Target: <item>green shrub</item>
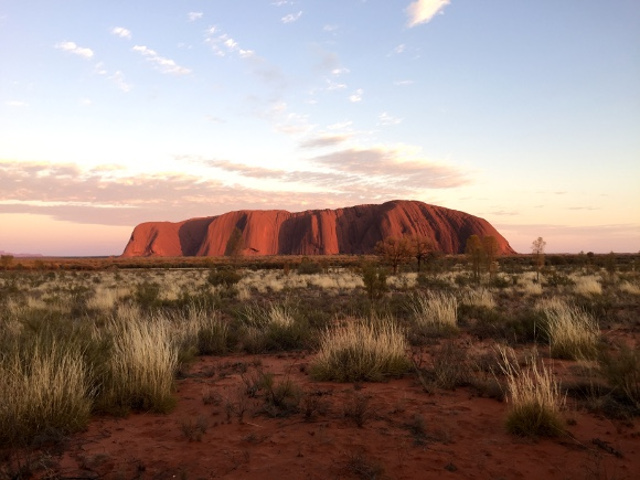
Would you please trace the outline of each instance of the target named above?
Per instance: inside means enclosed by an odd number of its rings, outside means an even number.
[[[298,274],[303,275],[309,275],[318,274],[322,273],[323,269],[321,264],[317,262],[313,261],[306,257],[303,257],[302,262],[298,265],[297,270]]]
[[[208,275],[207,282],[214,286],[232,287],[238,283],[242,279],[242,275],[235,270],[234,268],[230,267],[218,267],[210,270]]]
[[[387,285],[387,275],[386,270],[375,263],[371,262],[365,262],[361,268],[361,273],[364,285],[369,299],[372,300],[378,299],[383,297],[388,288]]]

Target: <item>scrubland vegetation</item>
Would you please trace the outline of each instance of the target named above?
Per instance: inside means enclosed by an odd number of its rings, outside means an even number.
[[[309,375],[316,382],[378,382],[408,375],[424,387],[425,395],[437,389],[469,388],[475,394],[505,402],[504,429],[518,436],[563,436],[568,408],[586,409],[607,416],[632,419],[640,413],[640,265],[638,256],[620,256],[613,267],[589,256],[548,257],[545,263],[523,256],[495,260],[485,271],[461,257],[433,257],[424,262],[419,274],[412,264],[394,264],[397,274],[375,258],[310,259],[278,258],[256,262],[237,258],[231,265],[182,261],[172,265],[119,264],[114,260],[78,262],[6,264],[0,272],[0,442],[3,447],[40,444],[83,429],[95,415],[121,416],[140,411],[169,412],[175,404],[174,384],[197,356],[304,352],[310,355]],[[247,395],[263,394],[266,403],[261,411],[275,415],[322,415],[322,409],[299,387],[287,379],[277,381],[267,373],[247,382]],[[560,361],[588,373],[578,379],[557,373]],[[229,415],[246,415],[245,409],[229,402]],[[199,424],[184,423],[185,435],[195,432]]]

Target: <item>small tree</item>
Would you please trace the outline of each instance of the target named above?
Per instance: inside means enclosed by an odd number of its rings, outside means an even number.
[[[244,249],[244,239],[241,230],[236,226],[230,235],[230,236],[227,242],[225,250],[225,256],[228,256],[232,258],[234,262],[237,258],[241,256]]]
[[[428,258],[432,254],[433,250],[433,244],[430,238],[426,236],[416,234],[409,237],[409,242],[413,257],[415,257],[417,261],[417,271],[420,272],[421,270],[421,265],[423,260]]]
[[[396,275],[399,264],[406,262],[412,255],[411,247],[407,237],[388,237],[376,243],[375,250],[376,254],[380,256],[384,261],[392,266],[393,274]]]
[[[370,300],[373,300],[381,298],[387,290],[386,278],[387,279],[385,270],[373,262],[366,262],[362,265],[361,270],[362,276],[365,289]]]
[[[485,269],[489,274],[490,280],[494,280],[497,269],[497,258],[499,254],[499,248],[497,240],[494,236],[486,236],[482,238],[482,245],[484,253],[484,257]]]
[[[540,273],[544,265],[545,261],[544,252],[546,244],[542,237],[538,237],[537,239],[532,242],[532,254],[534,259],[534,263],[536,267],[537,274],[536,278],[538,283],[540,280]]]
[[[471,265],[472,275],[476,283],[480,283],[481,273],[481,268],[484,257],[484,250],[483,245],[480,239],[477,235],[472,235],[467,239],[465,251]]]

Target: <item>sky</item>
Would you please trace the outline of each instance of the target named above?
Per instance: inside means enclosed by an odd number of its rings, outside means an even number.
[[[177,221],[242,209],[285,209],[291,211],[333,208],[398,199],[417,200],[466,212],[489,220],[519,253],[530,253],[532,241],[542,235],[548,252],[640,252],[640,3],[636,0],[550,0],[528,1],[496,0],[0,0],[0,251],[64,256],[121,255],[135,224],[147,221]]]

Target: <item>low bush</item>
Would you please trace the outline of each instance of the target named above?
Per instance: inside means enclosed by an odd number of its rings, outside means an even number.
[[[242,275],[233,268],[229,267],[218,267],[210,270],[207,279],[208,283],[214,286],[233,287],[242,279]]]

